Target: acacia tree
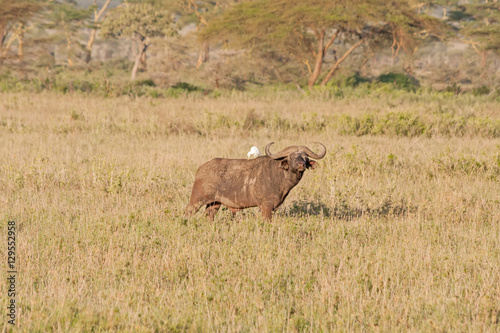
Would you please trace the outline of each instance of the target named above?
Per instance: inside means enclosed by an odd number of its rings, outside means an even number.
[[[500,55],[500,2],[496,1],[488,1],[472,0],[465,3],[458,5],[455,10],[449,13],[449,20],[458,23],[460,27],[459,35],[461,36],[462,40],[471,45],[471,46],[481,58],[482,67],[484,72],[486,73],[487,58],[490,51]]]
[[[0,0],[0,59],[5,58],[12,44],[17,40],[18,46],[17,54],[21,61],[23,58],[24,33],[29,29],[28,25],[28,21],[34,14],[42,9],[44,4],[44,1],[24,0],[16,1]]]
[[[173,35],[175,32],[172,21],[168,13],[149,4],[125,4],[125,6],[119,7],[111,11],[109,16],[103,23],[101,29],[102,36],[105,38],[128,38],[138,45],[139,51],[135,57],[134,65],[131,74],[131,80],[135,80],[141,59],[145,60],[147,48],[153,38]]]
[[[156,6],[176,13],[176,23],[182,26],[194,23],[196,26],[196,32],[210,25],[210,21],[216,16],[220,14],[225,10],[243,0],[146,0]],[[209,44],[207,40],[200,40],[198,47],[198,56],[196,64],[196,68],[199,68],[201,65],[209,60]]]
[[[200,2],[193,0],[183,0],[182,5],[185,11],[193,15],[196,23],[197,30],[202,28],[208,26],[207,18],[206,17],[207,12],[213,11],[217,6],[217,2],[208,1],[204,1]],[[201,42],[199,49],[197,62],[195,67],[198,68],[205,62],[209,60],[209,46],[207,40]]]
[[[90,62],[93,45],[94,44],[98,29],[99,29],[102,22],[105,18],[105,13],[111,1],[112,0],[106,0],[100,9],[96,0],[94,0],[93,10],[93,14],[91,26],[91,30],[88,41],[86,47],[86,55],[85,62],[88,63]]]
[[[210,25],[211,19],[238,2],[237,0],[183,0],[181,3],[181,8],[188,14],[188,18],[193,22],[195,22],[197,31],[198,31]],[[207,40],[201,40],[199,48],[196,66],[197,69],[204,63],[209,60],[209,44]]]
[[[421,31],[428,30],[437,21],[423,14],[417,13],[407,1],[355,0],[311,0],[306,2],[301,0],[257,0],[237,4],[222,14],[200,33],[202,40],[218,39],[227,40],[231,44],[255,50],[274,50],[290,56],[304,64],[308,70],[308,88],[313,87],[323,73],[325,55],[339,38],[348,47],[333,63],[321,81],[321,85],[325,85],[333,76],[343,62],[359,47],[373,39],[382,37],[393,42],[393,48],[398,51],[400,47],[410,49],[410,40],[416,40],[415,30]]]
[[[45,26],[51,29],[56,29],[61,35],[55,35],[56,38],[63,38],[66,48],[68,66],[73,66],[75,57],[77,52],[81,52],[82,46],[76,36],[87,23],[90,12],[88,9],[81,9],[76,6],[76,1],[72,0],[66,0],[62,2],[55,1],[51,4],[50,9]]]

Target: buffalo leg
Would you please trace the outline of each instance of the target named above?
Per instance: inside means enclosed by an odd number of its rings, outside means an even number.
[[[272,220],[272,215],[274,208],[274,204],[271,202],[265,202],[259,207],[265,220]]]
[[[205,212],[206,216],[211,220],[213,220],[221,205],[221,203],[217,202],[212,202],[214,203],[207,204]]]
[[[188,217],[196,213],[201,207],[205,203],[201,202],[200,202],[193,204],[191,203],[187,206],[185,212],[185,216]]]
[[[236,214],[239,210],[240,210],[242,209],[233,208],[229,207],[229,209],[230,209],[232,213],[232,217],[234,218]]]

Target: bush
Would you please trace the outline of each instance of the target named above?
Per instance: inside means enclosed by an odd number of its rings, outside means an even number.
[[[345,81],[345,86],[350,87],[356,87],[363,83],[370,83],[371,81],[369,78],[363,77],[357,72],[353,75],[348,77]]]
[[[454,84],[448,86],[445,88],[445,92],[447,92],[452,93],[457,95],[462,93],[463,91],[461,87],[455,83],[452,83]]]
[[[151,79],[144,79],[146,80],[142,80],[134,81],[134,85],[137,86],[141,86],[154,87],[156,86],[155,82]]]
[[[380,118],[374,128],[372,134],[381,134],[393,136],[403,136],[410,137],[422,135],[426,130],[426,124],[416,115],[411,114],[407,113],[392,113],[392,112]]]
[[[184,82],[179,82],[170,88],[175,89],[177,89],[187,91],[187,92],[198,91],[202,90],[202,89],[191,84]]]
[[[491,90],[486,86],[484,85],[482,86],[473,88],[472,93],[474,96],[478,96],[485,95],[489,94]]]
[[[405,74],[399,73],[389,73],[378,76],[378,81],[382,83],[389,83],[393,84],[394,88],[409,91],[415,92],[420,85],[418,80]]]

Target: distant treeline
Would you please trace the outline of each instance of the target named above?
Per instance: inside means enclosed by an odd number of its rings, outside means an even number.
[[[417,3],[409,0],[397,1],[375,0],[166,0],[126,1],[96,0],[89,6],[74,0],[0,0],[0,78],[3,90],[20,89],[35,80],[39,89],[52,89],[55,84],[56,67],[63,67],[67,76],[80,78],[66,81],[72,84],[67,90],[95,90],[95,82],[104,82],[104,90],[110,90],[109,83],[138,79],[156,86],[174,86],[183,82],[206,89],[229,88],[243,89],[250,84],[259,85],[272,83],[293,84],[300,90],[317,86],[326,87],[339,75],[377,79],[366,70],[378,55],[385,54],[389,61],[386,72],[397,72],[415,80],[416,72],[431,72],[427,77],[446,86],[459,83],[481,83],[474,86],[498,84],[498,67],[500,51],[500,2],[481,0],[424,0]],[[471,56],[460,60],[460,67],[437,74],[431,59],[415,68],[422,49],[437,42],[466,44]],[[97,45],[111,55],[119,52],[110,43],[112,39],[128,40],[131,44],[122,55],[127,61],[93,59]]]

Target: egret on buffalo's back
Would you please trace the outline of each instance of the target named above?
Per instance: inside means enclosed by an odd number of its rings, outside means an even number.
[[[247,154],[247,159],[254,158],[256,158],[260,156],[260,152],[258,148],[256,146],[252,146],[250,150]]]

